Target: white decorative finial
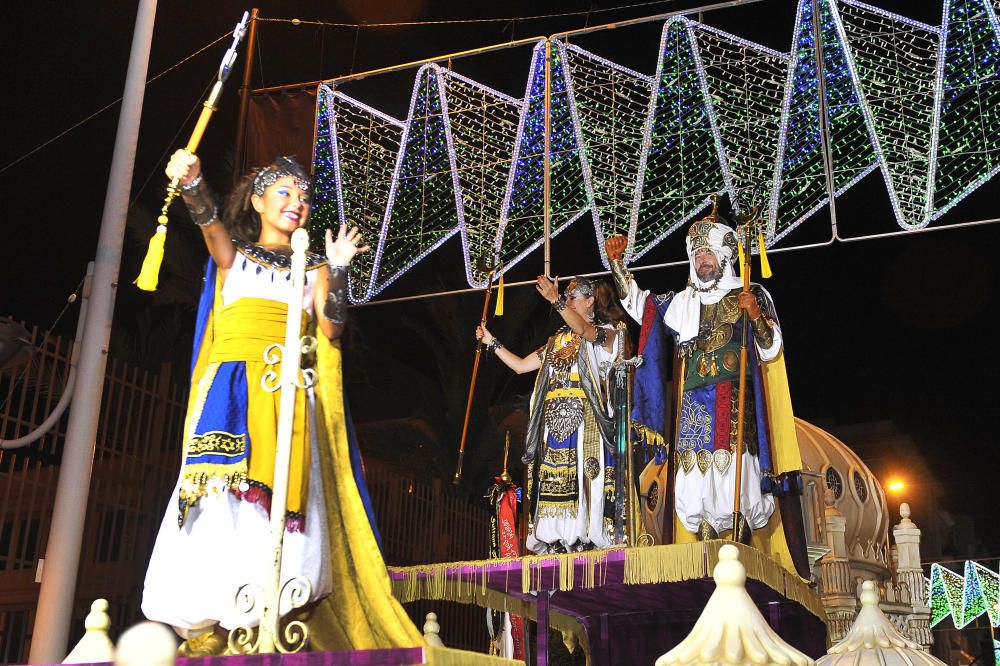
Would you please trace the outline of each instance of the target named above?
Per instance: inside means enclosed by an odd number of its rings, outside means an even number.
[[[103,599],[96,599],[91,606],[91,610],[85,618],[85,629],[89,631],[99,631],[106,634],[110,626],[110,618],[107,612],[109,609],[109,604],[107,600]]]
[[[437,621],[437,616],[433,611],[426,614],[426,620],[423,629],[425,641],[428,645],[438,647],[445,647],[439,635],[440,631],[440,626]]]
[[[904,501],[900,506],[900,513],[901,519],[898,527],[907,528],[915,528],[916,526],[910,518],[911,514],[910,506]]]
[[[142,622],[130,628],[122,634],[119,640],[114,661],[115,666],[173,666],[177,655],[177,643],[174,632],[161,624],[153,622]]]
[[[865,580],[862,585],[860,597],[862,607],[854,623],[844,639],[829,649],[828,654],[817,661],[817,666],[945,666],[943,662],[922,651],[919,645],[906,639],[888,619],[879,607],[879,593],[873,580]]]
[[[728,543],[719,550],[719,561],[712,573],[717,586],[690,634],[679,644],[656,661],[656,666],[754,666],[759,665],[812,666],[815,662],[783,641],[768,625],[745,589],[746,571],[739,559],[739,548]]]
[[[62,663],[86,663],[111,661],[114,653],[114,647],[108,635],[108,630],[110,626],[110,618],[108,614],[109,605],[106,599],[97,599],[92,603],[90,612],[85,619],[85,634]]]

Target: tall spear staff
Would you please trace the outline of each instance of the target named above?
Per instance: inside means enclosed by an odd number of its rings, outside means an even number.
[[[236,51],[246,31],[249,13],[245,12],[233,32],[233,42],[224,55],[218,73],[217,79],[204,103],[201,113],[185,149],[192,154],[196,151],[213,113],[217,110],[217,104],[222,92],[223,85],[228,77],[237,56]],[[168,186],[155,234],[151,239],[139,275],[134,282],[139,289],[146,291],[155,291],[158,283],[158,275],[163,256],[168,220],[167,212],[172,202],[180,192],[180,178],[174,178]]]
[[[477,343],[473,367],[468,394],[456,470],[452,484],[458,485],[461,479],[465,448],[472,405],[483,345],[480,339]],[[485,326],[492,293],[492,286],[493,278],[498,269],[502,272],[502,267],[495,266],[490,269],[486,284],[484,301],[480,325]],[[498,296],[498,301],[503,299]]]
[[[745,309],[741,316],[742,337],[740,355],[738,398],[737,438],[734,458],[735,470],[735,489],[732,538],[735,542],[739,537],[741,522],[746,522],[741,513],[742,471],[743,442],[745,420],[746,388],[748,352],[747,341],[749,330],[749,322]],[[758,219],[756,207],[746,219],[744,226],[745,252],[741,244],[741,275],[743,282],[742,293],[750,293],[751,256],[751,228]],[[763,248],[763,236],[760,234],[759,245]]]

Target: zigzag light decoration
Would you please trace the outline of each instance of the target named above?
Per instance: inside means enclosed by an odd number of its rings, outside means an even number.
[[[928,588],[927,598],[931,611],[930,626],[934,627],[950,615],[956,628],[961,629],[986,612],[991,626],[1000,626],[1000,574],[972,561],[965,561],[963,577],[936,563],[931,565],[931,577],[927,580]]]
[[[603,262],[603,238],[623,232],[630,236],[628,262],[634,262],[702,211],[713,192],[729,192],[743,209],[759,207],[768,223],[767,242],[772,246],[828,203],[821,144],[812,0],[799,0],[790,52],[781,53],[682,17],[664,23],[653,75],[631,70],[559,38],[550,41],[550,163],[552,235],[556,235],[589,212]],[[346,94],[336,81],[319,86],[314,166],[318,184],[314,212],[318,230],[344,220],[360,226],[378,247],[352,264],[351,300],[368,301],[452,236],[461,236],[468,284],[484,287],[486,265],[514,266],[543,242],[543,182],[546,48],[543,40],[532,49],[524,95],[517,99],[433,63],[417,70],[407,118],[395,119]],[[819,0],[819,29],[823,42],[826,101],[835,195],[839,195],[875,169],[881,170],[898,225],[905,230],[927,226],[1000,171],[1000,0],[944,0],[940,26],[926,25],[854,0]]]

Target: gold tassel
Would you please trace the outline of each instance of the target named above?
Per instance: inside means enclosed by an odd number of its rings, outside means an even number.
[[[504,275],[501,271],[498,283],[495,310],[494,315],[497,317],[503,316],[504,312]]]
[[[158,275],[163,258],[167,227],[167,216],[161,215],[158,219],[159,224],[154,235],[149,242],[147,253],[143,261],[140,273],[134,282],[139,289],[151,292],[157,290],[158,280]]]
[[[745,268],[746,264],[746,257],[743,245],[738,236],[737,238],[738,254],[740,269],[740,275],[742,279]]]
[[[762,231],[760,231],[758,235],[758,244],[760,256],[761,270],[761,278],[768,278],[772,277],[772,273],[767,256],[765,239]]]

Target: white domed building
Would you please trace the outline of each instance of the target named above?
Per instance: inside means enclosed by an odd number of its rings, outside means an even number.
[[[893,537],[890,543],[890,520],[884,491],[872,472],[846,444],[827,432],[801,419],[796,419],[796,431],[803,464],[803,515],[812,571],[827,612],[829,639],[834,644],[846,635],[860,610],[858,599],[864,580],[873,580],[878,586],[880,608],[902,633],[928,651],[932,641],[929,625],[930,611],[926,604],[926,587],[920,557],[920,530],[909,518],[909,506],[901,505],[901,521],[892,528]]]

